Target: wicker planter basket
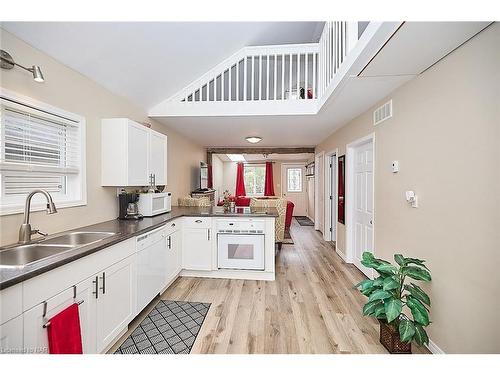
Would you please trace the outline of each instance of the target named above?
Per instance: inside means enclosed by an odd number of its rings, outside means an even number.
[[[380,326],[380,343],[392,354],[411,354],[411,343],[403,342],[400,339],[398,330],[392,325],[384,321],[379,320]]]

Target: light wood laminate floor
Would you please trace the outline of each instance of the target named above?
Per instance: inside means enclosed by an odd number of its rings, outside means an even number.
[[[378,322],[374,318],[362,316],[361,310],[366,298],[352,287],[364,277],[353,265],[345,264],[335,252],[333,245],[324,241],[319,233],[311,227],[301,226],[294,220],[291,230],[295,245],[284,245],[276,260],[276,281],[256,281],[180,277],[161,295],[160,299],[200,302],[207,302],[212,304],[191,352],[193,353],[388,353],[379,342]],[[154,301],[130,326],[129,332],[135,328],[156,302]],[[427,349],[413,345],[413,353],[428,353]],[[124,340],[120,339],[111,351]]]

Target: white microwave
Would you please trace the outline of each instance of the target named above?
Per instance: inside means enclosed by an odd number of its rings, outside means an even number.
[[[143,193],[139,194],[138,207],[139,213],[146,217],[150,217],[165,213],[171,211],[171,193],[168,192],[164,193]]]

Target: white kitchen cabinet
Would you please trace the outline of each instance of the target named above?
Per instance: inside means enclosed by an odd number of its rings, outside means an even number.
[[[182,245],[183,243],[182,256],[182,268],[189,270],[212,270],[212,237],[211,228],[196,228],[185,226],[183,229]]]
[[[79,312],[80,326],[82,338],[82,347],[84,353],[96,353],[96,300],[95,298],[96,286],[93,282],[96,278],[89,278],[76,285],[76,298],[74,298],[74,291],[73,287],[67,289],[46,301],[46,319],[44,319],[44,303],[37,305],[24,313],[24,348],[29,353],[44,352],[48,352],[48,347],[47,328],[42,327],[48,320],[75,302],[81,302],[79,306]]]
[[[94,282],[97,281],[98,287],[98,292],[96,300],[96,326],[97,352],[99,353],[106,349],[121,332],[127,328],[129,322],[135,317],[136,311],[136,295],[135,254],[107,268],[94,277]]]
[[[23,352],[23,319],[22,314],[0,325],[0,354],[19,353]]]
[[[167,248],[166,270],[165,277],[165,286],[171,284],[180,272],[182,268],[182,257],[181,259],[182,251],[181,244],[182,238],[180,230],[176,230],[167,236],[166,248]]]
[[[154,174],[156,185],[166,185],[167,183],[166,173],[167,157],[167,136],[158,132],[150,130],[149,137],[149,175]]]
[[[149,142],[149,135],[150,129],[142,125],[125,118],[120,118],[116,119],[103,119],[101,125],[101,159],[102,167],[101,186],[143,186],[148,184]]]
[[[166,173],[167,137],[140,124],[125,118],[113,118],[111,119],[103,119],[101,123],[101,158],[102,168],[101,185],[122,187],[129,186],[145,186],[149,185],[151,174],[155,175],[157,184],[166,185]]]

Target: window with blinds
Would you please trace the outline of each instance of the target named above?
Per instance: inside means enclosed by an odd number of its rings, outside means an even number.
[[[10,100],[2,97],[0,123],[0,174],[1,196],[0,206],[11,209],[23,203],[27,194],[34,189],[44,189],[50,192],[56,203],[75,201],[81,200],[83,191],[81,167],[82,163],[82,124],[79,117],[75,119],[67,117],[67,112],[60,116],[52,107],[50,112],[29,103],[22,103]]]

